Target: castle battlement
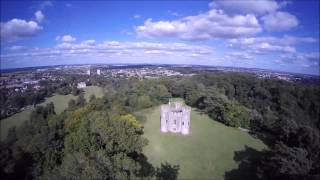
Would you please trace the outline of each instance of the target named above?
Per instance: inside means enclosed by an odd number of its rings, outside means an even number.
[[[181,102],[175,102],[173,105],[170,101],[169,104],[161,106],[161,131],[164,132],[183,133],[181,134],[185,135],[189,134],[190,124],[190,116],[191,108],[187,106],[183,106]]]

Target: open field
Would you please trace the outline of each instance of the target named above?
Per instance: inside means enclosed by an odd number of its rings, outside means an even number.
[[[0,140],[4,140],[6,137],[8,130],[12,127],[21,125],[24,121],[28,120],[31,113],[34,108],[30,105],[27,109],[19,113],[13,115],[0,121],[0,124],[1,134]],[[55,111],[58,115],[59,114],[65,110],[67,108],[69,100],[78,98],[76,97],[78,96],[73,96],[72,94],[66,95],[58,95],[58,94],[48,98],[42,103],[39,105],[45,105],[48,103],[53,102],[55,107]],[[93,93],[96,97],[102,97],[103,95],[103,91],[101,87],[95,86],[89,86],[84,89],[85,93],[84,96],[88,102],[90,97]]]
[[[257,150],[261,150],[266,147],[261,141],[252,137],[247,133],[234,128],[228,127],[211,119],[206,115],[200,113],[193,109],[191,113],[191,134],[187,136],[169,133],[170,134],[164,134],[160,132],[160,105],[159,107],[144,110],[140,112],[146,116],[146,121],[144,125],[144,136],[149,140],[149,144],[144,148],[144,152],[152,164],[159,167],[161,163],[167,162],[172,165],[179,165],[180,168],[178,176],[179,179],[224,179],[224,173],[238,167],[237,163],[234,159],[235,152],[243,150],[248,146]]]
[[[99,98],[103,96],[104,95],[103,90],[103,88],[96,86],[89,86],[84,89],[85,90],[85,94],[84,95],[87,101],[89,101],[91,95],[93,94],[97,97],[95,98]]]

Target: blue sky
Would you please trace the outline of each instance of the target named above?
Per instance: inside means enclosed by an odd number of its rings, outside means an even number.
[[[121,1],[15,1],[1,0],[1,69],[23,67],[63,64],[100,63],[154,63],[177,64],[192,64],[260,68],[319,75],[319,2],[311,0],[305,1],[282,1],[266,0],[248,1],[244,0],[238,1],[228,0],[208,1]]]

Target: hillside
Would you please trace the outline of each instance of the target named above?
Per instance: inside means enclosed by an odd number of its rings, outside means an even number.
[[[149,140],[149,144],[144,148],[144,152],[150,162],[155,166],[159,166],[167,162],[172,165],[179,165],[178,178],[185,179],[224,179],[224,173],[238,167],[234,157],[236,152],[245,150],[245,146],[258,150],[261,150],[267,147],[261,141],[238,129],[226,126],[218,122],[211,119],[206,115],[199,112],[197,112],[194,108],[191,113],[191,134],[187,136],[172,133],[164,134],[160,132],[160,106],[153,108],[144,110],[138,113],[146,116],[146,120],[144,124],[144,136]]]

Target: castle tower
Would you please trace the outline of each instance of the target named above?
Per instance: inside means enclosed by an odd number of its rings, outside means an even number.
[[[189,134],[190,124],[190,113],[191,109],[189,107],[185,107],[183,111],[184,111],[183,115],[183,117],[184,115],[181,129],[181,133],[184,135],[185,135]]]
[[[166,105],[162,105],[161,108],[161,132],[168,132],[167,123],[168,125],[168,119],[167,121],[168,117],[168,107]]]
[[[169,100],[169,105],[162,105],[161,108],[161,115],[160,119],[161,127],[161,132],[166,132],[181,133],[185,135],[189,134],[190,124],[190,107],[184,106],[179,102],[175,102],[173,106]]]

